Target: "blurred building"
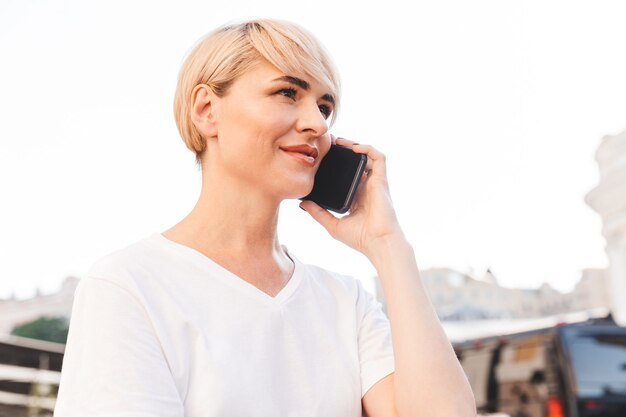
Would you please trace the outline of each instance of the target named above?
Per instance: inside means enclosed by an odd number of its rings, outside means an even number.
[[[41,317],[54,317],[63,316],[69,318],[71,314],[74,292],[78,283],[78,278],[72,277],[68,277],[63,282],[59,292],[53,294],[43,295],[38,293],[35,297],[29,299],[19,300],[13,298],[6,300],[0,300],[0,335],[8,335],[14,327],[33,321]]]
[[[599,166],[600,174],[599,184],[587,194],[585,201],[602,216],[603,224],[602,232],[606,240],[606,251],[609,259],[608,276],[611,309],[614,317],[620,324],[626,325],[626,130],[618,135],[612,136],[608,135],[604,137],[596,152],[596,160]]]
[[[505,288],[499,285],[495,276],[488,270],[482,275],[474,276],[446,268],[434,268],[421,271],[422,281],[440,320],[445,321],[464,321],[498,319],[536,318],[609,307],[609,302],[606,289],[606,272],[600,269],[586,269],[582,271],[582,277],[570,293],[561,293],[546,283],[536,289]],[[379,281],[376,279],[378,300],[386,307]]]
[[[586,269],[582,271],[582,277],[570,293],[561,293],[548,284],[544,284],[536,289],[509,288],[500,286],[495,276],[488,269],[483,275],[474,275],[463,273],[447,268],[433,268],[421,271],[423,283],[440,319],[446,321],[462,321],[496,319],[534,318],[609,307],[609,298],[607,292],[607,272],[601,269]],[[79,278],[68,277],[63,282],[58,293],[43,295],[39,294],[32,298],[23,300],[0,300],[0,336],[9,334],[14,327],[33,321],[41,317],[70,317],[74,294]],[[377,299],[381,302],[386,313],[386,306],[379,280],[375,278]]]
[[[609,269],[585,269],[575,288],[570,293],[561,293],[547,284],[535,289],[502,288],[488,269],[483,276],[473,276],[445,268],[438,268],[421,271],[423,282],[440,319],[444,321],[463,321],[497,319],[534,318],[607,308],[621,325],[626,325],[626,131],[617,135],[604,137],[595,155],[600,171],[600,183],[584,197],[586,202],[601,215],[603,222],[602,232],[606,240],[606,250],[609,260]],[[379,281],[375,278],[378,299],[386,308]]]

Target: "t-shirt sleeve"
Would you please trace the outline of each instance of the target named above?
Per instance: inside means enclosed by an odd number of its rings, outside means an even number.
[[[118,283],[104,279],[88,277],[80,280],[75,294],[54,417],[183,417],[184,408],[163,352],[146,311],[136,296]]]
[[[358,293],[357,308],[357,316],[359,320],[358,329],[358,344],[361,375],[361,398],[377,382],[386,376],[394,372],[394,357],[391,338],[390,324],[387,317],[382,310],[381,304],[374,298],[372,294],[365,290],[361,283],[357,280]]]

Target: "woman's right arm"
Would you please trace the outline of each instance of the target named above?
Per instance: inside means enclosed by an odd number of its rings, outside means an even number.
[[[144,307],[130,291],[115,282],[100,278],[82,278],[76,290],[54,417],[111,417],[115,416],[152,417],[183,417],[184,408],[161,347]]]

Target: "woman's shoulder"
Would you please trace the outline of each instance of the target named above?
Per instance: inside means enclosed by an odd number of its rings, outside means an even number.
[[[153,236],[149,236],[112,251],[102,256],[93,263],[84,276],[85,279],[101,279],[109,281],[125,287],[129,287],[133,286],[134,277],[145,272],[157,260],[162,258],[162,254],[156,246],[152,244]]]

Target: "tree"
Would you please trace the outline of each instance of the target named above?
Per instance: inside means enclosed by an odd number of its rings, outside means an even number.
[[[12,335],[66,344],[69,327],[69,321],[64,317],[60,316],[49,318],[45,316],[31,322],[15,327],[11,332]]]

